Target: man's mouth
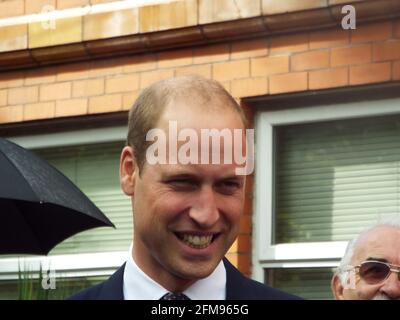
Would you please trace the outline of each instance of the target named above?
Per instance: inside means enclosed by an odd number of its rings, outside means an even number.
[[[174,233],[177,237],[177,238],[183,242],[187,245],[193,248],[199,249],[203,249],[207,247],[217,238],[219,234],[209,234],[203,235],[199,234],[195,234],[180,232],[176,232]]]

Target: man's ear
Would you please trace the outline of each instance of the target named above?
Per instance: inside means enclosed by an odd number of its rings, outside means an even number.
[[[331,281],[331,289],[335,300],[344,300],[343,293],[344,288],[343,287],[341,283],[340,278],[338,273],[335,273]]]
[[[138,169],[134,155],[134,152],[131,146],[127,146],[122,149],[120,160],[120,182],[121,188],[126,195],[132,196],[134,193],[135,180],[138,173]]]

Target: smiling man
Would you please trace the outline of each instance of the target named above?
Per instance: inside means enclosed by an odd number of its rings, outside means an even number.
[[[129,128],[127,146],[122,150],[120,162],[120,179],[123,192],[131,198],[134,217],[133,241],[127,261],[110,279],[73,297],[77,299],[222,299],[294,299],[295,297],[246,278],[223,257],[237,237],[244,203],[245,175],[238,174],[238,168],[244,163],[236,164],[234,154],[249,152],[249,142],[244,114],[236,102],[222,86],[214,81],[195,76],[184,76],[157,82],[142,92],[135,103],[129,115]],[[224,143],[213,144],[199,138],[205,128],[217,134],[226,132]],[[149,137],[149,132],[155,128],[165,133],[156,139]],[[170,130],[171,123],[175,124],[174,132],[180,132],[178,137],[173,137]],[[158,147],[149,151],[157,141]],[[156,159],[169,159],[165,163]],[[166,137],[165,142],[158,139]]]
[[[333,294],[336,300],[400,300],[400,222],[399,218],[393,219],[381,222],[363,232],[357,237],[349,243],[348,247],[339,267],[338,272],[334,274],[331,284]]]

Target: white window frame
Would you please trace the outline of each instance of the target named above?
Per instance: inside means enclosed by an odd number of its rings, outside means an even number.
[[[0,280],[13,280],[18,279],[18,269],[24,270],[39,271],[41,266],[45,269],[50,268],[63,277],[86,277],[104,275],[110,275],[127,260],[129,247],[125,251],[73,254],[42,256],[0,257]],[[7,137],[7,139],[22,146],[27,149],[59,147],[87,144],[92,144],[125,141],[128,130],[126,126],[117,126],[113,127],[70,131],[64,132],[23,136]]]
[[[334,120],[341,120],[373,116],[381,116],[393,114],[400,114],[400,98],[366,101],[320,106],[314,106],[273,111],[261,111],[256,114],[255,128],[256,134],[256,155],[255,188],[253,223],[254,228],[253,239],[253,252],[252,256],[253,266],[253,278],[259,281],[264,282],[264,269],[270,267],[335,267],[345,252],[347,241],[318,242],[306,243],[272,244],[274,185],[274,127],[281,125],[301,124]]]

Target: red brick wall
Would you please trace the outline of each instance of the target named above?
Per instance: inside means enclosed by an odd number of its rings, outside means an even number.
[[[234,42],[182,49],[159,53],[46,67],[36,70],[0,73],[0,123],[7,123],[128,110],[140,91],[154,81],[178,75],[195,73],[220,81],[236,99],[250,96],[282,94],[292,92],[376,83],[400,80],[400,21],[393,20],[362,25],[358,25],[356,30],[346,31],[339,28]],[[252,185],[251,180],[246,189],[247,198],[245,212],[241,225],[239,238],[227,255],[246,274],[251,274],[251,243]]]

